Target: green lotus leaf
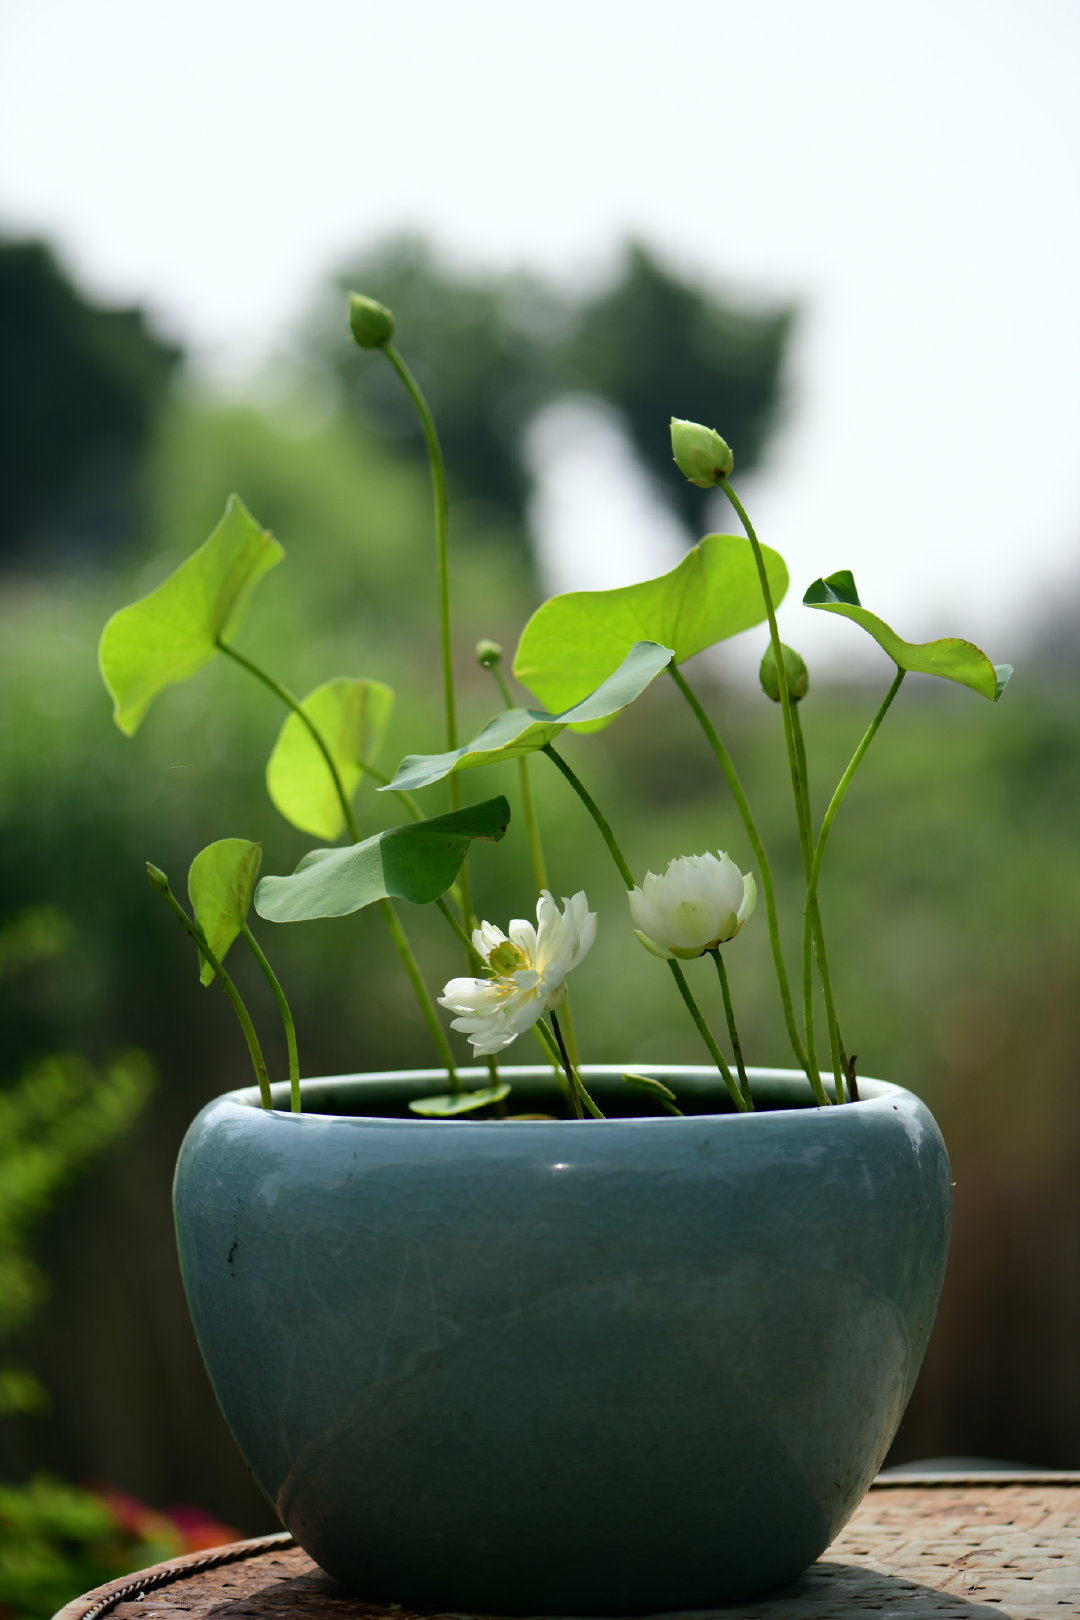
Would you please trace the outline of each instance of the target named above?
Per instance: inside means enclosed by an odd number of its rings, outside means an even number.
[[[921,644],[906,642],[881,619],[862,606],[852,574],[849,570],[842,570],[812,583],[804,595],[803,604],[848,618],[866,630],[902,670],[933,675],[959,683],[994,701],[999,699],[1012,673],[1012,665],[992,665],[986,654],[970,642],[955,638],[945,638]]]
[[[245,923],[251,906],[262,858],[262,844],[238,838],[227,838],[212,843],[197,854],[190,867],[187,882],[189,898],[196,918],[213,953],[221,962]],[[200,956],[202,984],[209,985],[215,977],[214,969]]]
[[[255,892],[255,910],[266,920],[283,923],[347,915],[382,899],[399,898],[421,905],[438,899],[454,883],[471,841],[480,839],[498,842],[504,835],[511,817],[507,799],[501,796],[446,814],[388,829],[351,846],[313,851],[304,856],[292,876],[265,876]]]
[[[672,571],[652,580],[610,590],[574,592],[552,598],[534,613],[522,632],[514,662],[515,677],[551,709],[562,709],[580,701],[636,642],[647,640],[672,648],[676,663],[765,620],[766,610],[750,542],[743,536],[712,534],[701,540]],[[788,588],[788,572],[781,556],[766,546],[762,548],[774,603],[780,601]]]
[[[375,760],[395,701],[392,689],[378,681],[336,677],[311,692],[300,705],[326,742],[347,799],[350,803],[363,775],[365,763]],[[284,722],[267,766],[267,787],[270,798],[283,817],[302,830],[329,842],[340,837],[346,821],[326,759],[299,715],[291,712]]]
[[[672,648],[645,641],[633,645],[617,669],[583,700],[559,714],[521,708],[506,710],[489,723],[471,741],[454,750],[442,754],[426,756],[410,755],[403,761],[391,783],[379,791],[408,790],[429,786],[455,771],[510,760],[543,748],[570,725],[610,718],[634,701],[672,660]]]
[[[207,541],[148,595],[114,613],[104,628],[99,649],[99,664],[103,680],[114,701],[114,722],[127,736],[134,734],[153,699],[167,686],[187,680],[216,656],[218,640],[238,629],[255,583],[285,555],[282,548],[267,530],[261,529],[237,495],[230,496],[223,517]]]
[[[433,1096],[412,1101],[408,1105],[410,1110],[424,1117],[437,1118],[451,1118],[487,1107],[504,1100],[511,1092],[510,1084],[501,1083],[478,1090]]]

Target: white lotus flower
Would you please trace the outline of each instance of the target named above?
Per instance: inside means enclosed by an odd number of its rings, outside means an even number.
[[[597,919],[583,890],[565,901],[561,912],[550,892],[544,890],[537,903],[537,926],[519,918],[510,922],[508,935],[485,920],[472,934],[473,947],[488,964],[490,978],[455,978],[445,985],[439,1004],[460,1015],[452,1021],[451,1027],[467,1035],[476,1055],[491,1055],[503,1049],[565,998],[567,974],[585,957],[595,939]]]
[[[733,938],[752,914],[758,897],[753,875],[744,875],[725,852],[673,858],[662,877],[648,872],[641,887],[635,887],[628,896],[636,934],[646,947],[661,957],[694,958]]]

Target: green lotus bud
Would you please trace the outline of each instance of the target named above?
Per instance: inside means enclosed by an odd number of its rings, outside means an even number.
[[[807,666],[797,651],[782,643],[781,648],[789,695],[793,702],[798,702],[806,696],[809,688],[809,680]],[[780,688],[773,652],[771,644],[762,658],[759,671],[759,679],[763,691],[773,701],[779,703],[781,699]]]
[[[702,488],[711,488],[732,471],[734,458],[732,450],[716,431],[688,420],[672,418],[670,426],[672,449],[676,464],[690,482]]]
[[[490,670],[496,668],[501,663],[503,652],[501,645],[490,639],[482,639],[476,644],[475,653],[477,661],[481,667]]]
[[[169,892],[170,885],[166,874],[152,863],[147,861],[146,870],[148,879],[152,887],[158,892],[164,894]]]
[[[384,305],[369,297],[349,292],[349,319],[352,336],[358,345],[366,350],[380,347],[389,341],[394,331],[394,319],[390,310]]]

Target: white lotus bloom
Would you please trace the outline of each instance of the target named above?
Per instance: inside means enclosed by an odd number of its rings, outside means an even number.
[[[595,939],[597,919],[583,891],[564,901],[562,912],[549,892],[544,890],[537,903],[537,926],[521,918],[510,922],[508,935],[485,920],[472,934],[473,946],[488,965],[490,978],[456,978],[446,983],[439,1003],[458,1015],[450,1026],[467,1035],[476,1055],[491,1055],[503,1049],[565,998],[567,974],[585,957]]]
[[[758,897],[754,876],[742,873],[725,852],[673,858],[662,877],[649,871],[642,885],[631,890],[628,896],[635,930],[642,943],[655,954],[667,958],[694,958],[733,938],[752,914]]]

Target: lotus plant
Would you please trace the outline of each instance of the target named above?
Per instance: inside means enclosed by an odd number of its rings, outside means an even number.
[[[679,418],[670,422],[673,462],[691,484],[722,493],[738,519],[740,533],[708,533],[669,573],[630,586],[557,595],[534,612],[522,632],[511,669],[536,706],[515,701],[498,644],[484,640],[475,653],[500,694],[501,710],[463,742],[455,694],[446,477],[438,433],[425,397],[394,343],[394,315],[374,298],[351,294],[348,323],[357,346],[389,364],[417,411],[427,447],[432,482],[444,749],[436,754],[409,754],[390,777],[374,767],[395,697],[386,684],[371,678],[332,678],[300,698],[235,641],[254,589],[285,553],[234,495],[210,538],[147,596],[114,614],[103,631],[99,663],[120,730],[132,736],[159,694],[220,656],[273,694],[286,712],[266,770],[269,797],[286,821],[319,840],[290,874],[260,877],[261,845],[245,838],[222,838],[197,853],[188,876],[189,911],[176,896],[165,873],[149,862],[147,875],[199,947],[203,983],[220,983],[238,1014],[265,1106],[274,1104],[268,1069],[252,1019],[224,963],[233,942],[243,939],[269,983],[285,1024],[292,1109],[301,1108],[297,1038],[286,996],[250,924],[250,913],[279,924],[378,909],[447,1077],[444,1091],[409,1105],[430,1118],[504,1111],[512,1087],[499,1075],[498,1057],[530,1031],[563,1080],[568,1113],[580,1119],[601,1114],[581,1079],[566,982],[594,944],[598,921],[582,891],[558,905],[552,893],[529,776],[535,755],[555,767],[592,822],[628,893],[629,919],[610,919],[662,961],[737,1110],[754,1109],[724,956],[755,913],[760,886],[783,1026],[816,1104],[828,1107],[858,1100],[857,1071],[836,1010],[818,894],[824,855],[838,811],[862,761],[909,672],[945,678],[997,702],[1011,673],[964,639],[906,642],[863,603],[847,569],[815,580],[802,597],[806,607],[847,619],[872,637],[894,667],[892,679],[818,823],[812,814],[799,709],[810,689],[802,656],[779,639],[776,610],[789,585],[786,564],[759,538],[731,482],[735,455],[715,429]],[[663,675],[673,682],[726,782],[742,825],[748,855],[670,853],[665,871],[636,879],[597,800],[555,744],[567,727],[603,728]],[[732,755],[684,668],[694,654],[764,624],[768,637],[760,667],[761,690],[779,709],[803,874],[799,976],[791,976],[781,940],[778,894],[768,854]],[[505,796],[464,803],[464,772],[501,763],[516,771],[528,850],[539,895],[535,924],[518,918],[504,931],[474,914],[469,873],[470,853],[505,838],[511,815]],[[435,906],[463,949],[467,971],[433,995],[400,916],[401,901]],[[686,964],[709,955],[718,976],[727,1032],[725,1052],[687,978]],[[362,838],[353,801],[365,782],[394,797],[404,819]],[[490,1069],[486,1085],[465,1085],[440,1007]],[[625,1075],[645,1111],[680,1112],[674,1091],[652,1076]],[[415,796],[444,783],[445,805],[430,815]]]

